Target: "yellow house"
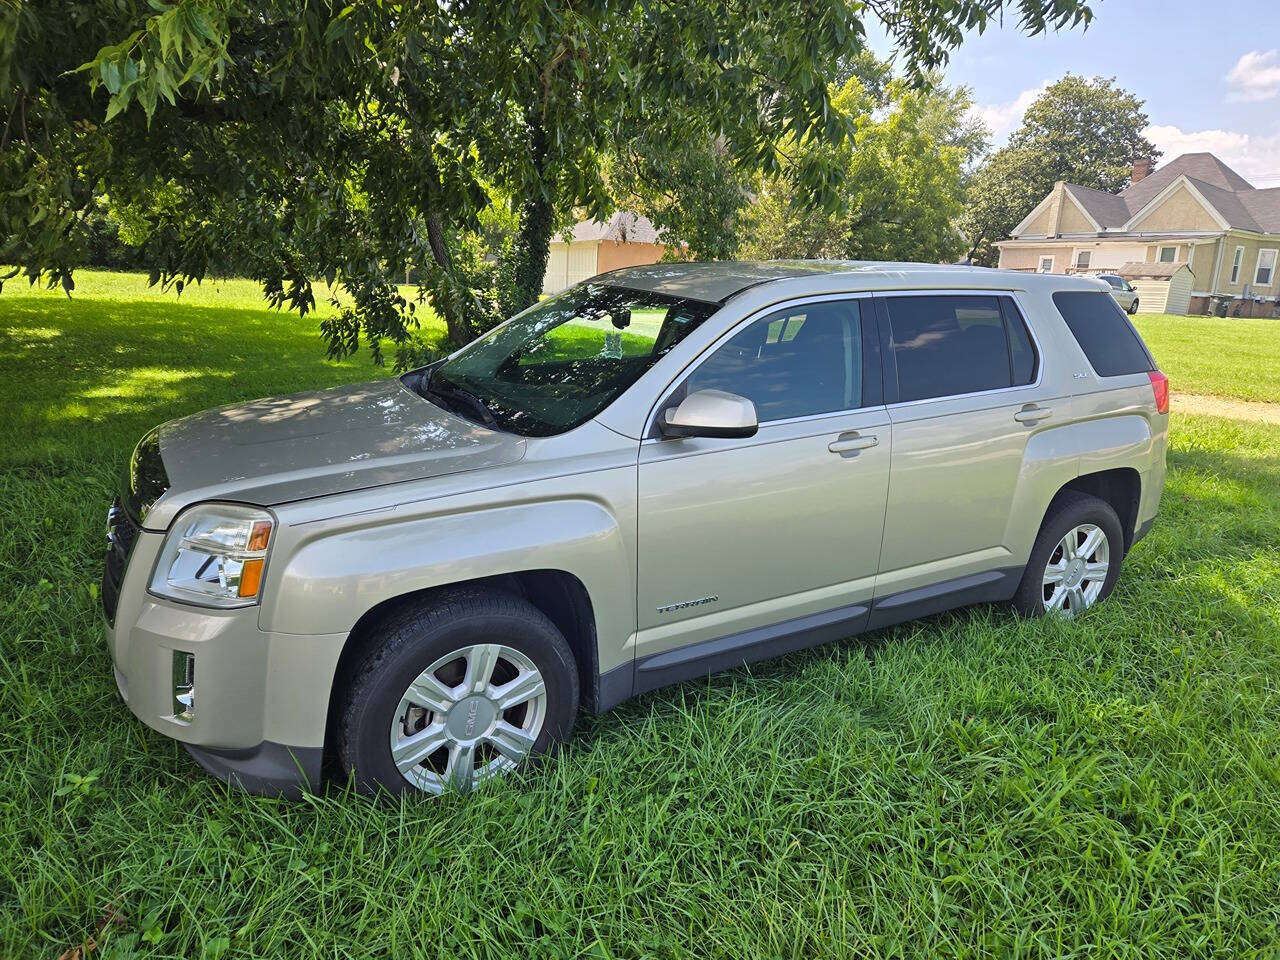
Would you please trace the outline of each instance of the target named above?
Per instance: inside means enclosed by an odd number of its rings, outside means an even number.
[[[1225,308],[1231,315],[1271,316],[1280,311],[1280,188],[1258,189],[1210,153],[1185,154],[1152,172],[1146,160],[1135,165],[1131,185],[1115,195],[1060,181],[999,246],[1001,268],[1059,273],[1139,275],[1141,264],[1171,264],[1158,272],[1171,279],[1175,295],[1166,299],[1169,312],[1207,313]],[[1176,267],[1185,265],[1190,275],[1184,278]],[[1189,281],[1185,297],[1178,288]]]

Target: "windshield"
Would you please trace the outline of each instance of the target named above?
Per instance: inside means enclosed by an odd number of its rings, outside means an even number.
[[[545,301],[523,315],[485,335],[456,356],[432,368],[421,389],[428,400],[488,426],[528,436],[549,436],[574,428],[602,411],[656,362],[716,310],[720,305],[660,294],[585,283]]]

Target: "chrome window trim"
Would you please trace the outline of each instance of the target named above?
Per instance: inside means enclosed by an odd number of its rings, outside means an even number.
[[[1044,380],[1044,352],[1036,332],[1015,290],[985,290],[962,288],[961,289],[912,291],[908,290],[877,291],[874,296],[885,299],[900,296],[969,296],[1010,297],[1017,308],[1027,331],[1037,358],[1037,377],[1032,383],[959,394],[949,394],[906,401],[898,401],[885,405],[889,410],[907,408],[925,404],[1033,390],[1039,388]],[[896,358],[894,370],[896,375]]]
[[[659,400],[652,405],[641,433],[641,443],[665,441],[665,438],[650,437],[657,415],[672,395],[695,370],[723,346],[725,342],[750,325],[773,314],[808,304],[837,302],[851,300],[872,300],[876,295],[875,291],[852,292],[808,295],[778,302],[761,308],[741,319],[704,349],[696,358],[679,371],[659,394]],[[771,426],[827,417],[843,416],[856,411],[882,409],[884,404],[868,407],[861,406],[799,417],[760,421],[759,427]],[[860,324],[864,322],[861,309],[859,314]]]
[[[878,412],[886,416],[882,425],[888,425],[887,407],[884,403],[870,406],[851,408],[829,412],[760,422],[759,428],[783,426],[829,419],[846,418],[853,414],[873,414]],[[773,439],[762,437],[758,434],[752,437],[738,440],[738,445],[750,445],[756,442],[779,442]],[[668,442],[670,438],[656,437],[645,437],[641,442],[641,446]]]

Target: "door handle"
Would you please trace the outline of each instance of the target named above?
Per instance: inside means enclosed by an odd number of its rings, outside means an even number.
[[[829,451],[833,453],[843,454],[873,447],[878,445],[878,439],[875,435],[865,436],[855,435],[838,439],[830,443],[828,447]]]
[[[1049,408],[1027,405],[1014,414],[1014,419],[1023,423],[1034,423],[1052,416],[1052,409]]]

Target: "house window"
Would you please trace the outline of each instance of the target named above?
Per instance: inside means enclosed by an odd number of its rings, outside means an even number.
[[[1160,247],[1158,260],[1162,263],[1172,263],[1176,261],[1177,246],[1168,246],[1166,247]]]
[[[1239,278],[1242,265],[1244,250],[1244,246],[1236,246],[1234,253],[1229,283],[1236,284],[1239,282]]]
[[[1077,270],[1086,270],[1089,268],[1091,259],[1091,251],[1087,250],[1081,250],[1076,253],[1076,260],[1075,265]]]
[[[1261,249],[1259,253],[1257,266],[1254,281],[1255,286],[1265,287],[1271,285],[1274,279],[1277,257],[1277,249]]]
[[[1050,256],[1040,258],[1038,272],[1043,273],[1052,273],[1054,264],[1054,258]]]

